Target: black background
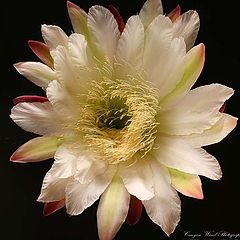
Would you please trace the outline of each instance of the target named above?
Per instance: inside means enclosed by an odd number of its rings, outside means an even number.
[[[51,160],[33,164],[16,164],[9,162],[9,158],[16,148],[34,136],[33,134],[25,132],[15,125],[9,118],[13,98],[20,95],[30,94],[43,95],[42,90],[29,81],[25,79],[13,68],[12,64],[21,61],[37,61],[37,57],[33,54],[27,45],[27,40],[41,40],[40,26],[45,23],[59,25],[69,35],[72,30],[68,16],[65,0],[52,1],[48,0],[34,1],[2,1],[0,6],[1,12],[1,18],[0,71],[1,90],[0,101],[1,116],[0,133],[0,165],[0,238],[8,240],[37,240],[41,239],[50,240],[93,240],[97,239],[96,213],[97,203],[92,206],[79,216],[71,217],[66,214],[64,209],[48,217],[42,215],[43,204],[35,202],[39,194],[43,177],[52,164]],[[207,147],[208,151],[219,159],[223,172],[223,178],[219,181],[213,181],[202,177],[204,200],[197,200],[180,195],[182,202],[182,213],[181,220],[174,233],[168,238],[157,225],[151,222],[144,210],[141,219],[136,226],[130,227],[125,223],[115,238],[127,240],[144,239],[163,240],[168,239],[173,240],[192,239],[183,235],[186,230],[203,235],[204,231],[211,230],[216,232],[225,231],[232,233],[240,233],[240,204],[239,158],[238,154],[239,142],[239,126],[221,143]],[[164,13],[169,13],[179,2],[183,11],[194,9],[198,11],[201,21],[201,28],[196,43],[203,42],[206,46],[206,60],[204,69],[196,85],[203,85],[217,82],[236,89],[235,94],[227,103],[226,112],[239,118],[240,58],[239,36],[240,27],[238,1],[228,1],[223,4],[219,1],[185,0],[163,0]],[[113,0],[105,1],[75,0],[74,2],[87,11],[90,6],[96,4],[106,6],[111,3],[117,7],[126,21],[128,17],[139,12],[144,1]],[[229,238],[212,237],[217,240]],[[200,239],[210,239],[205,237]]]

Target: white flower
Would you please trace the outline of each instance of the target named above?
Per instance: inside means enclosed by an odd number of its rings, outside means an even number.
[[[191,89],[203,68],[205,53],[203,43],[193,47],[199,27],[198,13],[192,10],[181,15],[179,6],[167,16],[163,15],[161,2],[157,0],[148,0],[138,15],[130,17],[125,26],[117,10],[113,7],[109,10],[100,6],[91,7],[88,14],[74,4],[68,2],[69,13],[75,33],[68,36],[57,26],[42,25],[42,34],[46,44],[35,41],[29,41],[29,45],[44,63],[36,62],[26,62],[14,64],[18,72],[46,91],[46,97],[22,96],[15,99],[16,106],[12,109],[11,117],[22,129],[41,135],[24,144],[12,155],[11,160],[15,162],[36,162],[54,157],[54,163],[44,178],[41,193],[38,200],[45,203],[45,214],[47,215],[66,205],[67,212],[71,215],[80,214],[100,198],[97,214],[99,237],[103,240],[112,239],[128,216],[129,223],[134,224],[140,216],[142,203],[152,221],[159,225],[168,236],[173,232],[180,219],[180,201],[176,190],[185,195],[199,199],[203,198],[199,175],[216,180],[221,178],[221,169],[216,159],[201,148],[222,140],[236,125],[237,119],[218,110],[233,93],[232,89],[218,83]]]

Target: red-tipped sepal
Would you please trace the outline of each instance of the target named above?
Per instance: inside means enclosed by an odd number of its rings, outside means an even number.
[[[142,210],[142,202],[134,196],[132,194],[131,196],[130,203],[127,219],[128,224],[131,226],[135,225],[139,220],[141,216]]]
[[[109,5],[108,8],[110,11],[114,16],[118,24],[118,28],[121,33],[123,32],[125,25],[124,21],[118,10],[113,5]]]
[[[177,5],[176,8],[171,11],[168,15],[168,16],[171,20],[173,23],[181,14],[181,10],[180,5]]]
[[[45,97],[33,95],[22,95],[24,96],[19,96],[13,99],[13,102],[15,105],[23,102],[46,102],[49,100]]]
[[[65,205],[65,199],[61,199],[63,200],[53,202],[45,203],[44,206],[43,212],[44,216],[48,216],[60,209],[64,207]]]
[[[40,41],[29,40],[28,43],[29,46],[34,53],[38,56],[41,61],[47,65],[52,68],[54,64],[53,61],[53,60],[50,54],[50,51],[48,47],[45,43],[39,42]]]

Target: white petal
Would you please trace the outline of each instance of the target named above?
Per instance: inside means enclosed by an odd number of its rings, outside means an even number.
[[[153,197],[154,195],[153,182],[153,178],[151,170],[149,164],[143,159],[139,159],[136,163],[131,166],[124,165],[120,173],[124,184],[126,188],[130,194],[135,196],[140,200],[147,200]]]
[[[173,32],[175,37],[177,37],[182,36],[185,40],[187,48],[188,51],[194,44],[195,40],[196,40],[200,25],[200,21],[198,13],[195,11],[191,10],[187,12],[186,12],[181,15],[174,21],[173,28]]]
[[[227,114],[222,113],[221,116],[220,120],[214,124],[211,128],[207,129],[200,134],[193,134],[182,136],[181,135],[181,139],[188,141],[191,145],[195,147],[199,147],[209,145],[220,142],[222,140],[236,127],[238,119]]]
[[[168,57],[165,58],[165,61],[163,61],[153,70],[151,75],[152,79],[149,79],[158,87],[159,91],[159,99],[161,102],[161,99],[168,95],[172,90],[176,88],[177,85],[181,79],[184,71],[184,59],[186,52],[186,47],[183,38],[176,38],[172,40],[171,45],[169,51]]]
[[[138,15],[136,16],[132,16],[127,22],[123,32],[118,43],[117,50],[117,54],[116,52],[117,57],[120,61],[123,60],[135,67],[141,67],[142,63],[143,52],[144,42],[144,29],[140,19]]]
[[[11,157],[10,160],[14,162],[36,162],[41,161],[52,158],[54,155],[58,147],[62,142],[62,140],[56,137],[37,137],[35,138],[30,140],[17,149]]]
[[[38,86],[45,88],[46,88],[51,81],[56,79],[57,77],[55,73],[51,68],[44,64],[39,62],[21,62],[14,65],[14,66],[19,73]]]
[[[118,29],[118,25],[114,17],[111,12],[107,9],[103,7],[99,6],[94,6],[89,9],[88,20],[88,26],[90,33],[90,38],[92,42],[95,46],[97,50],[100,54],[100,57],[107,57],[110,61],[111,62],[115,53],[117,44],[120,34],[119,30]]]
[[[51,173],[47,173],[43,181],[43,183],[40,196],[38,197],[37,201],[42,202],[53,202],[61,200],[64,198],[65,198],[65,190],[67,185],[70,180],[69,178],[62,178],[60,179],[52,177]]]
[[[139,14],[139,16],[145,28],[146,29],[149,25],[158,15],[163,14],[163,10],[161,0],[147,0],[143,6]]]
[[[162,15],[159,15],[150,25],[147,30],[145,36],[144,56],[143,57],[144,64],[144,68],[148,77],[148,80],[152,82],[160,88],[160,83],[164,81],[161,74],[163,73],[163,75],[169,74],[170,70],[169,71],[170,66],[168,63],[171,56],[172,51],[171,47],[172,39],[172,23],[169,18]],[[159,76],[159,71],[161,73]]]
[[[42,35],[45,42],[48,46],[50,50],[51,51],[55,50],[57,46],[61,45],[67,47],[68,39],[67,35],[66,35],[62,29],[57,26],[51,25],[47,25],[43,24],[41,29],[42,31]]]
[[[54,158],[55,160],[50,171],[51,171],[51,175],[55,177],[53,178],[67,178],[71,177],[75,174],[77,161],[77,156],[74,155],[71,151],[71,149],[66,146],[63,145],[59,147],[55,154]]]
[[[161,136],[161,140],[159,142],[159,147],[157,151],[156,149],[155,155],[156,159],[161,163],[170,168],[176,169],[180,171],[192,174],[201,175],[207,177],[211,179],[216,180],[220,179],[222,175],[221,169],[217,160],[213,156],[209,154],[204,150],[200,148],[194,148],[190,145],[180,139],[172,137],[167,137]]]
[[[85,184],[91,182],[95,177],[104,173],[107,169],[107,164],[106,164],[102,161],[101,160],[94,157],[92,153],[82,151],[78,157],[77,167],[76,172],[74,178],[80,182],[81,184]]]
[[[58,81],[54,80],[49,85],[46,90],[46,93],[47,97],[53,106],[54,110],[60,114],[66,119],[71,119],[79,117],[79,113],[78,109],[77,102],[76,103],[71,95]]]
[[[105,190],[110,183],[115,173],[115,169],[110,168],[103,174],[99,175],[95,177],[92,181],[85,184],[81,184],[80,182],[76,180],[68,184],[66,190],[66,204],[67,212],[71,215],[77,215],[81,213],[95,202]]]
[[[84,36],[80,34],[74,33],[75,34],[71,34],[69,38],[69,45],[68,43],[69,48],[69,52],[72,59],[73,64],[76,66],[86,66],[88,65],[87,46],[87,42]]]
[[[55,69],[59,80],[71,94],[72,95],[78,95],[78,96],[86,92],[85,86],[88,79],[84,71],[83,72],[82,70],[80,75],[79,73],[74,65],[70,55],[69,54],[68,50],[64,47],[62,46],[58,46],[55,51],[54,64]]]
[[[130,199],[130,195],[125,188],[120,177],[115,176],[111,183],[105,191],[102,196],[100,200],[97,212],[97,218],[99,238],[101,240],[109,240],[113,239],[116,234],[127,217]]]
[[[205,130],[209,128],[213,125],[220,119],[221,115],[219,111],[220,108],[226,100],[232,96],[234,92],[233,89],[227,87],[223,85],[217,84],[212,84],[199,87],[192,90],[181,100],[176,104],[174,108],[168,111],[163,111],[160,119],[161,123],[159,126],[160,131],[170,134],[179,135],[184,135],[196,133],[201,133]]]
[[[155,185],[155,197],[149,200],[143,202],[143,204],[149,217],[150,217],[153,222],[160,226],[167,235],[170,235],[175,229],[180,219],[180,215],[181,209],[180,200],[176,191],[171,187],[170,183],[170,179],[168,174],[166,170],[157,163],[151,160],[151,166],[153,174]]]
[[[35,103],[22,103],[18,104],[12,108],[11,114],[10,116],[17,125],[18,125],[25,130],[31,132],[33,132],[40,135],[55,135],[59,134],[63,131],[61,119],[59,119],[59,117],[56,112],[53,111],[51,103],[47,102],[41,103],[37,102]]]
[[[74,172],[76,157],[69,152],[66,148],[61,146],[58,150],[55,155],[55,160],[51,168],[45,176],[43,182],[40,197],[39,195],[38,201],[47,202],[51,202],[61,200],[66,197],[65,196],[65,190],[67,185],[72,178],[71,178]]]

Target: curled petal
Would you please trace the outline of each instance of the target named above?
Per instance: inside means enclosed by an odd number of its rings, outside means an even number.
[[[47,45],[41,42],[32,40],[29,40],[28,43],[29,46],[32,50],[39,58],[39,59],[47,65],[52,68],[53,66],[53,60],[50,54],[50,51]]]
[[[45,202],[43,212],[44,216],[48,216],[60,209],[64,207],[65,205],[65,199],[63,199],[58,201],[46,203]]]
[[[54,155],[58,147],[62,142],[63,140],[60,139],[56,137],[38,137],[31,140],[24,144],[14,152],[10,159],[10,161],[15,162],[22,162],[20,163],[29,162],[36,162],[41,161],[52,158]]]
[[[127,216],[129,206],[130,196],[123,184],[120,177],[115,176],[110,184],[103,194],[100,200],[97,212],[97,217],[98,231],[100,240],[109,240],[113,239],[117,232],[120,228]]]

